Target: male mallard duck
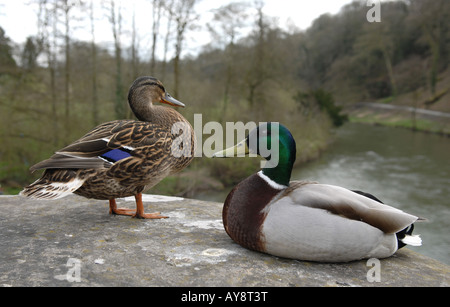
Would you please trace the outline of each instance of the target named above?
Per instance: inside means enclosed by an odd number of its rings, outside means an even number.
[[[58,199],[73,193],[89,198],[109,200],[111,214],[128,215],[138,218],[156,219],[167,218],[158,213],[144,214],[141,192],[152,187],[167,176],[183,169],[192,161],[194,150],[194,132],[188,121],[175,110],[153,104],[158,102],[181,107],[185,105],[169,95],[160,81],[152,77],[140,77],[131,86],[128,96],[129,105],[138,120],[118,120],[101,124],[73,143],[58,151],[50,158],[31,167],[31,171],[46,169],[42,177],[22,191],[21,195],[38,199]],[[115,199],[135,195],[137,210],[117,208]]]
[[[296,144],[289,130],[281,125],[273,123],[261,125],[250,132],[247,138],[234,147],[215,154],[215,158],[252,153],[260,155],[269,160],[261,171],[240,182],[229,194],[225,201],[223,211],[223,224],[228,235],[239,244],[247,248],[281,257],[318,262],[345,262],[368,258],[382,258],[389,257],[406,244],[417,246],[421,245],[421,237],[412,235],[413,225],[420,218],[383,204],[373,195],[336,186],[309,182],[290,182],[291,173],[296,156]],[[279,145],[279,151],[266,149]],[[262,154],[261,143],[266,150]]]

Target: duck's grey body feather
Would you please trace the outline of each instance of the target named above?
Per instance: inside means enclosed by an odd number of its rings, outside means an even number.
[[[266,217],[261,232],[266,252],[277,256],[304,260],[342,262],[368,258],[383,258],[391,256],[397,249],[397,238],[395,233],[415,222],[418,218],[402,211],[380,203],[341,187],[322,184],[293,182],[290,189],[286,191],[264,209]]]

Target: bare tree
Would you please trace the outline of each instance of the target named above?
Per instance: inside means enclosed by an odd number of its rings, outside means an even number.
[[[167,55],[169,47],[169,43],[171,35],[171,31],[173,20],[171,12],[173,7],[174,1],[175,0],[169,0],[171,1],[162,6],[166,11],[168,13],[167,20],[167,24],[165,36],[164,41],[164,52],[162,64],[162,80],[165,80],[167,65]]]
[[[266,33],[268,29],[268,26],[265,21],[265,16],[263,12],[264,5],[264,1],[257,0],[255,2],[255,6],[257,13],[255,38],[253,59],[252,60],[252,64],[247,72],[246,77],[246,81],[249,91],[247,99],[252,108],[256,99],[258,89],[269,76],[270,75],[268,71],[265,67],[265,61],[264,61],[266,50],[265,41]]]
[[[180,0],[175,3],[175,5],[170,11],[176,25],[175,57],[174,60],[174,77],[175,81],[174,88],[174,93],[175,97],[178,96],[179,91],[180,71],[180,63],[181,55],[183,48],[183,44],[185,37],[185,33],[189,25],[198,19],[199,16],[194,12],[194,7],[198,0]]]
[[[224,48],[224,52],[226,67],[222,107],[221,118],[221,122],[225,120],[229,99],[231,85],[234,74],[233,72],[235,52],[235,47],[236,39],[239,34],[239,30],[245,26],[248,15],[246,12],[247,5],[243,2],[235,2],[223,6],[216,10],[214,16],[212,23],[208,25],[208,29],[213,37],[215,42],[220,42],[220,47]]]
[[[91,0],[90,7],[90,15],[89,13],[90,18],[91,32],[91,58],[92,64],[91,68],[92,84],[92,103],[93,121],[94,127],[100,123],[99,114],[98,96],[97,75],[97,50],[95,34],[95,19],[94,0]]]
[[[139,50],[139,42],[138,33],[136,25],[136,14],[135,7],[133,7],[132,24],[131,46],[131,57],[132,75],[132,79],[134,79],[138,77],[139,73],[139,68],[140,62],[138,50]]]
[[[116,78],[115,103],[115,110],[117,118],[124,118],[126,114],[125,106],[123,102],[124,94],[122,83],[122,47],[121,43],[122,29],[122,17],[121,6],[116,6],[116,0],[109,0],[109,14],[108,18],[111,25],[114,40],[116,68]]]
[[[46,57],[47,64],[50,77],[50,84],[51,118],[52,122],[53,142],[55,146],[58,145],[60,136],[59,133],[59,126],[57,110],[57,93],[56,84],[57,56],[57,7],[55,2],[50,3],[46,0],[39,0],[38,3],[39,7],[38,14],[38,39],[42,49]]]
[[[63,0],[60,5],[62,10],[64,14],[64,22],[65,30],[64,34],[65,66],[65,76],[64,89],[65,99],[64,97],[65,105],[65,129],[67,135],[70,129],[71,125],[69,125],[70,111],[70,80],[71,76],[70,71],[71,67],[70,50],[70,12],[73,7],[73,3],[69,2],[69,0]]]
[[[156,62],[156,56],[155,56],[160,25],[162,14],[162,10],[164,2],[163,0],[153,0],[152,17],[153,17],[152,32],[152,45],[151,49],[150,70],[151,74],[155,74]]]

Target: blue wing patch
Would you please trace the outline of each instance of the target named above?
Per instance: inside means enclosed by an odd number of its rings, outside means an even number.
[[[120,160],[127,158],[131,156],[130,151],[130,150],[123,148],[118,148],[120,149],[115,149],[105,153],[99,157],[109,162],[114,163]]]

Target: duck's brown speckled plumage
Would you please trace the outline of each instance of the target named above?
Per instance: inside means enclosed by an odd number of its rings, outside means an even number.
[[[102,124],[93,129],[80,139],[60,150],[49,159],[36,164],[31,170],[45,169],[43,176],[37,181],[23,190],[22,195],[37,198],[58,198],[65,193],[59,193],[66,188],[73,189],[73,193],[89,198],[112,200],[116,198],[136,195],[152,187],[165,177],[181,170],[191,163],[193,158],[195,141],[192,127],[184,117],[173,109],[161,106],[155,106],[150,102],[165,102],[165,89],[159,81],[150,77],[143,77],[136,80],[130,89],[129,102],[139,121],[131,120],[118,120]],[[125,157],[117,161],[107,161],[100,156],[115,149],[123,149],[126,153]],[[176,124],[184,129],[173,129],[179,133],[172,133],[172,128]]]

